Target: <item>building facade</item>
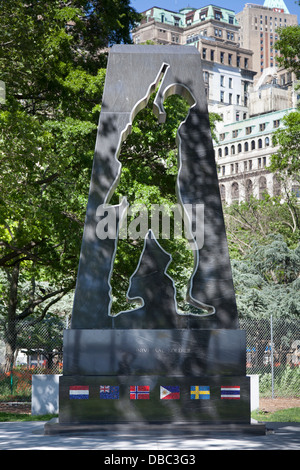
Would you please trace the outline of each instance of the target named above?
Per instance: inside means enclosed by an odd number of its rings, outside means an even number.
[[[139,44],[148,42],[158,44],[188,45],[196,47],[201,54],[204,79],[208,101],[209,111],[215,111],[219,105],[225,104],[229,105],[233,103],[242,108],[247,108],[247,91],[249,86],[253,84],[255,74],[252,69],[252,51],[239,47],[239,31],[240,27],[237,22],[234,11],[212,5],[208,5],[200,9],[188,8],[175,12],[155,7],[143,12],[143,18],[141,22],[132,33],[134,43]]]
[[[260,75],[268,68],[276,67],[276,58],[278,54],[275,43],[279,38],[277,29],[298,24],[297,15],[290,14],[283,0],[265,0],[264,6],[250,3],[246,4],[242,12],[236,14],[237,21],[240,26],[239,33],[239,39],[241,47],[253,50],[253,59],[252,66],[256,74],[255,80],[259,79]],[[283,79],[286,83],[291,80],[291,73],[288,77],[286,71],[282,71]]]
[[[236,15],[232,10],[210,5],[198,9],[188,8],[175,12],[155,7],[144,12],[142,21],[133,32],[133,40],[135,44],[145,43],[183,45],[191,45],[198,49],[202,58],[202,67],[209,112],[217,112],[223,120],[217,123],[216,132],[218,140],[214,145],[222,201],[227,204],[246,200],[252,195],[258,198],[263,198],[266,191],[270,196],[280,195],[282,190],[275,176],[267,170],[271,155],[277,151],[272,144],[272,136],[275,130],[281,127],[283,118],[287,113],[295,110],[299,97],[295,91],[292,75],[288,71],[277,69],[275,61],[277,52],[273,46],[277,38],[276,28],[297,24],[297,15],[290,15],[282,0],[265,0],[264,6],[246,4],[244,10]]]
[[[225,124],[223,123],[218,126],[218,142],[215,146],[215,154],[218,171],[221,197],[223,202],[229,204],[246,200],[252,195],[261,200],[267,192],[271,196],[278,196],[282,194],[282,189],[275,175],[270,172],[267,168],[270,163],[270,158],[272,154],[276,152],[277,148],[272,145],[272,136],[275,130],[282,127],[282,118],[296,109],[294,108],[288,108],[257,115],[244,120]]]

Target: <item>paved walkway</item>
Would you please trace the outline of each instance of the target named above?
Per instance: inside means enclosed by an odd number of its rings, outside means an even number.
[[[266,435],[237,435],[232,433],[211,435],[205,437],[195,436],[179,438],[160,435],[131,435],[112,433],[96,433],[83,436],[67,435],[44,435],[44,422],[9,422],[0,424],[0,450],[83,450],[126,451],[127,457],[132,452],[139,450],[154,451],[173,451],[174,456],[178,452],[189,450],[193,451],[202,450],[300,450],[300,423],[268,423]],[[106,455],[111,456],[111,451]]]

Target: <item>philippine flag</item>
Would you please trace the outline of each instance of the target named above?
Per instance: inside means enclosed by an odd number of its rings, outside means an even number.
[[[221,389],[221,399],[240,399],[240,386],[222,386]]]
[[[161,386],[160,389],[160,399],[180,399],[180,387],[178,386]]]
[[[70,386],[69,389],[69,398],[72,399],[89,399],[89,386]]]
[[[136,399],[134,400],[141,399],[150,399],[150,386],[130,386],[130,399]]]

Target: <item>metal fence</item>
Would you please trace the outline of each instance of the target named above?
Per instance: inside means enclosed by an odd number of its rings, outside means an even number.
[[[240,320],[240,328],[246,331],[246,366],[247,374],[259,374],[260,397],[300,397],[300,325],[299,318],[285,319],[276,319],[272,318],[265,320],[260,319],[256,320],[251,319]]]
[[[271,318],[267,320],[256,320],[252,319],[240,320],[240,328],[246,331],[246,374],[259,374],[260,397],[300,397],[300,323],[298,318],[281,320]],[[48,321],[32,326],[28,324],[19,325],[17,341],[18,350],[13,364],[5,370],[5,353],[4,330],[0,330],[0,401],[11,400],[31,401],[31,382],[33,374],[61,374],[63,370],[62,356],[63,348],[63,330],[66,326],[64,322],[54,324]]]

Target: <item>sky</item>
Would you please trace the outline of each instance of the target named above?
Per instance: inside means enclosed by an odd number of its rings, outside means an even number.
[[[173,11],[177,11],[188,6],[196,8],[200,8],[206,5],[212,4],[218,6],[231,9],[237,13],[243,10],[246,3],[252,3],[256,4],[263,5],[264,0],[252,0],[254,1],[246,0],[231,0],[229,3],[228,0],[131,0],[131,5],[136,11],[141,12],[149,9],[154,6],[160,7],[169,10]],[[298,24],[300,19],[300,7],[298,3],[294,0],[285,0],[285,3],[291,15],[292,14],[296,14],[298,17]]]

